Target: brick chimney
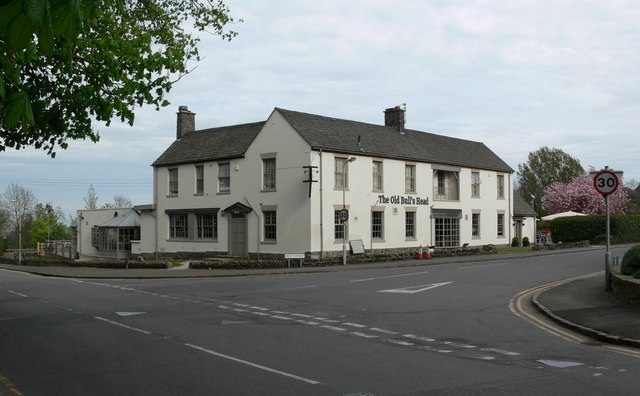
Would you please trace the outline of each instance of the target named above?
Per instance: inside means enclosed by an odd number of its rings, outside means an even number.
[[[187,106],[179,106],[177,116],[177,120],[176,139],[180,139],[187,134],[191,132],[195,131],[195,113],[189,111]]]
[[[385,115],[385,126],[390,126],[401,132],[405,131],[404,130],[405,118],[405,110],[399,106],[395,106],[394,108],[389,108],[384,111]]]

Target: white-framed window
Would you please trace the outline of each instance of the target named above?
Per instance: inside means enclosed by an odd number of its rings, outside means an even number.
[[[416,212],[412,211],[406,211],[405,214],[405,238],[408,239],[415,239],[416,235]]]
[[[481,237],[480,236],[480,213],[472,213],[472,237],[477,238]]]
[[[373,185],[373,191],[379,192],[383,191],[383,162],[374,160],[372,163],[373,165],[372,169]]]
[[[471,196],[475,198],[479,198],[480,196],[480,173],[478,172],[472,172],[471,175]]]
[[[181,239],[188,238],[188,215],[184,213],[178,214],[169,214],[169,239]]]
[[[169,195],[178,195],[178,168],[169,168],[168,171],[168,184],[169,188],[168,191]]]
[[[276,211],[263,211],[264,221],[264,241],[271,242],[275,242],[277,239],[277,220]]]
[[[335,189],[348,189],[348,159],[343,157],[335,157],[334,161],[335,165],[334,170],[335,185]]]
[[[199,213],[196,215],[197,227],[197,239],[210,239],[214,240],[218,239],[218,230],[217,213]]]
[[[498,213],[497,216],[497,236],[500,237],[504,237],[504,233],[505,217],[504,213]]]
[[[497,197],[502,200],[505,196],[505,188],[504,175],[497,175]]]
[[[276,190],[276,158],[267,158],[263,160],[263,191],[272,191]]]
[[[406,164],[405,167],[405,192],[416,192],[416,166],[414,165]]]
[[[202,165],[196,165],[195,168],[195,194],[199,194],[200,195],[204,193],[204,166]]]
[[[96,226],[95,225],[92,229],[92,247],[94,247],[98,248],[99,246],[99,228]]]
[[[218,163],[218,193],[230,193],[230,163],[226,163]]]
[[[343,223],[339,218],[339,214],[340,210],[334,210],[334,239],[337,240],[341,240],[345,239],[345,227]]]
[[[371,211],[371,235],[373,239],[384,239],[384,211]]]

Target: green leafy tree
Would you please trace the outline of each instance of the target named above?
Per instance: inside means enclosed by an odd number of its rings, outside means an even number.
[[[535,151],[529,153],[527,163],[519,164],[517,173],[519,189],[524,199],[531,204],[538,215],[543,215],[543,207],[542,203],[545,189],[555,183],[569,183],[576,177],[586,173],[578,159],[577,159],[557,148],[549,148],[545,146]]]
[[[35,207],[34,214],[34,218],[30,225],[29,231],[30,239],[34,244],[37,242],[43,242],[46,240],[67,240],[71,239],[71,232],[68,226],[63,222],[64,216],[60,208],[55,209],[49,204],[44,205],[39,202]]]
[[[164,97],[176,81],[189,72],[188,62],[200,60],[197,44],[200,38],[183,26],[189,22],[196,30],[208,32],[230,41],[237,33],[225,31],[225,26],[233,21],[223,1],[191,0],[0,0],[0,151],[10,148],[19,149],[30,146],[43,150],[54,158],[56,148],[67,149],[69,139],[99,141],[99,136],[92,127],[92,120],[104,121],[108,126],[113,118],[133,125],[135,107],[152,104],[157,109],[170,104]]]

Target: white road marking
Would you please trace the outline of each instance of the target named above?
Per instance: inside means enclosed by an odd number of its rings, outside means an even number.
[[[493,352],[505,355],[512,356],[517,356],[521,354],[517,352],[513,352],[499,349],[491,348],[483,348],[480,350],[487,352]]]
[[[490,267],[497,266],[513,265],[513,262],[505,262],[503,263],[495,263],[479,265],[468,266],[457,268],[460,270],[478,268]]]
[[[335,320],[321,317],[313,317],[313,319],[321,321],[328,323],[337,323],[341,322],[339,320]]]
[[[287,317],[279,315],[271,315],[272,318],[284,320],[293,320],[293,318],[289,317]]]
[[[270,316],[270,314],[269,313],[254,311],[250,312],[255,315],[264,316]]]
[[[307,318],[315,318],[313,317],[315,316],[311,315],[296,313],[291,313],[292,316]]]
[[[435,339],[427,337],[418,336],[411,334],[404,334],[403,337],[404,337],[421,341],[430,342],[436,341],[435,340]]]
[[[94,316],[95,319],[103,321],[108,323],[114,325],[130,330],[142,333],[148,335],[152,334],[151,332],[134,327],[123,324],[118,322],[112,321],[102,317]]]
[[[21,297],[27,298],[28,296],[24,294],[14,291],[10,290],[7,289],[8,292]]]
[[[124,311],[126,312],[115,312],[115,314],[121,317],[135,316],[136,315],[146,314],[146,312],[128,312]]]
[[[360,332],[355,331],[349,333],[353,335],[369,339],[374,338],[378,338],[378,336],[377,335],[373,335]]]
[[[443,341],[442,344],[455,347],[469,349],[476,348],[476,346],[472,345],[465,344],[461,343],[458,343],[450,341]]]
[[[360,324],[348,322],[343,322],[342,325],[353,327],[360,328],[364,328],[368,326]]]
[[[339,327],[328,325],[323,325],[320,327],[325,328],[330,330],[341,331],[346,331],[347,329]]]
[[[370,328],[369,329],[369,330],[377,332],[382,333],[393,335],[399,334],[399,332],[397,332],[380,328],[374,327]]]
[[[429,273],[429,271],[425,271],[423,272],[411,273],[407,274],[391,275],[392,276],[377,277],[361,279],[354,280],[348,281],[351,283],[363,282],[381,279],[385,279],[399,277],[415,275],[425,274]]]
[[[310,326],[316,325],[320,325],[318,324],[320,323],[311,321],[303,320],[296,320],[296,322],[307,325],[312,325]]]
[[[238,308],[232,308],[233,311],[240,312],[249,312],[249,310]]]
[[[243,364],[266,371],[281,375],[290,378],[294,379],[311,384],[315,385],[321,382],[314,380],[281,371],[251,362],[224,354],[192,344],[185,343],[184,345],[191,348],[204,352],[208,354],[230,360],[239,363]]]
[[[318,285],[307,285],[309,286],[305,286],[295,287],[287,289],[288,290],[297,290],[301,289],[314,288],[318,287]]]
[[[409,342],[400,340],[390,339],[385,339],[384,341],[389,343],[404,346],[413,346],[416,344]]]
[[[381,290],[377,292],[391,293],[408,294],[413,294],[432,289],[453,283],[453,280],[448,282],[444,282],[425,285],[414,286],[402,288],[394,289]]]

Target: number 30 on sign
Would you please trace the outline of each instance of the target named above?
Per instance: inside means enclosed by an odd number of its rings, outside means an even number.
[[[605,196],[609,195],[615,192],[619,186],[619,182],[618,178],[616,174],[612,172],[607,170],[603,170],[595,175],[593,180],[595,189],[602,195]]]

